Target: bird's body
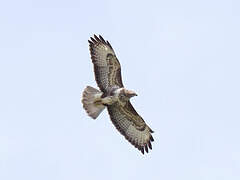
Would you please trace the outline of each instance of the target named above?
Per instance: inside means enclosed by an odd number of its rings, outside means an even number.
[[[115,126],[126,139],[137,148],[144,154],[144,148],[146,152],[148,152],[148,148],[152,149],[151,141],[153,141],[153,138],[151,134],[153,132],[150,128],[138,114],[133,107],[130,102],[130,98],[131,98],[137,95],[134,91],[128,90],[123,86],[121,75],[121,69],[120,64],[116,56],[112,47],[109,42],[104,40],[101,36],[97,37],[95,34],[93,39],[91,36],[91,42],[89,39],[91,58],[94,66],[95,78],[100,89],[100,91],[92,87],[88,86],[84,89],[82,100],[83,106],[86,111],[91,118],[96,119],[103,110],[107,107],[110,117],[112,121]]]

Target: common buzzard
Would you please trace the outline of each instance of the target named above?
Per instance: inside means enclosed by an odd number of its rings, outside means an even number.
[[[144,154],[144,151],[148,152],[148,148],[152,149],[151,141],[155,141],[154,140],[151,134],[153,132],[149,126],[145,123],[143,119],[136,111],[130,102],[131,97],[137,96],[136,92],[124,88],[122,81],[121,72],[121,67],[112,47],[109,42],[104,40],[102,36],[98,36],[94,35],[94,37],[91,37],[89,41],[90,51],[92,62],[94,66],[95,79],[100,90],[94,88],[89,86],[86,87],[83,92],[82,99],[83,106],[86,111],[91,118],[96,119],[99,115],[106,107],[110,116],[111,120],[119,132],[133,145],[137,148]]]

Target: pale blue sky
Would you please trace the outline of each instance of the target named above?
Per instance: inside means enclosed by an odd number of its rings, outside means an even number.
[[[0,1],[0,180],[90,180],[109,179],[120,180],[124,179],[153,180],[240,180],[240,33],[240,1],[221,0],[181,1],[174,0],[164,1],[85,1],[73,0],[65,1],[59,0],[23,1]],[[109,119],[106,111],[95,121],[87,116],[80,103],[80,95],[87,84],[96,87],[90,59],[87,40],[93,33],[100,34],[111,43],[122,65],[123,80],[126,87],[136,91],[139,95],[132,101],[136,109],[155,132],[154,136],[153,151],[144,156],[127,142],[116,130]]]

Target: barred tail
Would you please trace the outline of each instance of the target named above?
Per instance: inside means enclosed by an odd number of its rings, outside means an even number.
[[[102,92],[92,87],[88,86],[84,89],[82,97],[82,100],[83,106],[86,111],[91,118],[96,119],[99,115],[104,109],[105,107],[101,102],[101,98]]]

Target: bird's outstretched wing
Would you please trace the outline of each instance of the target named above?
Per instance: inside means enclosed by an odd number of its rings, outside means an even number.
[[[123,87],[123,85],[121,75],[121,69],[120,64],[115,54],[113,49],[108,41],[105,41],[100,34],[98,38],[95,34],[93,38],[92,36],[89,41],[90,51],[92,61],[94,65],[95,78],[98,85],[101,90],[101,91],[106,92],[109,87],[117,86],[119,87]]]
[[[111,120],[117,129],[123,135],[124,135],[127,140],[144,154],[144,149],[147,153],[148,152],[148,148],[152,149],[151,141],[155,141],[154,140],[151,134],[153,132],[150,128],[144,121],[141,116],[137,113],[131,104],[129,100],[124,107],[122,106],[118,103],[108,106],[108,110]]]

